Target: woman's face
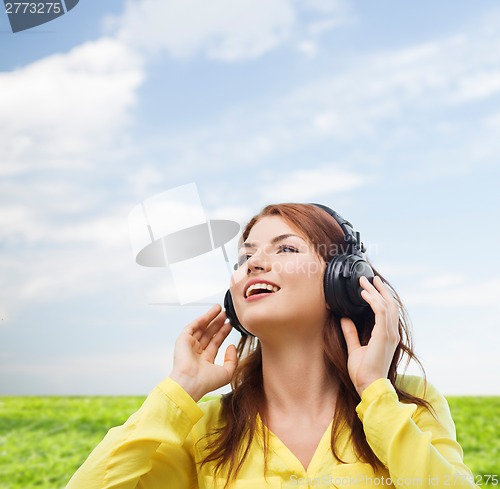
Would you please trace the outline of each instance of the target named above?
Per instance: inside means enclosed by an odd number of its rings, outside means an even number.
[[[270,331],[284,332],[284,328],[311,333],[311,327],[316,325],[322,328],[326,320],[328,312],[324,297],[323,284],[323,277],[326,264],[315,252],[312,246],[300,232],[278,216],[269,216],[260,219],[252,228],[247,239],[239,251],[238,268],[233,275],[230,288],[237,316],[246,329],[260,338]]]

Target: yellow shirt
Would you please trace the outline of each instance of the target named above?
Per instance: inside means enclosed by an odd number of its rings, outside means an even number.
[[[330,447],[331,423],[324,434],[307,469],[273,433],[269,431],[268,476],[264,480],[264,466],[262,430],[266,429],[258,418],[259,435],[254,437],[248,456],[231,489],[292,488],[339,488],[356,489],[393,487],[409,489],[428,489],[462,487],[476,488],[471,472],[463,463],[462,449],[456,441],[455,428],[446,399],[429,383],[425,392],[422,378],[414,376],[400,376],[397,381],[399,386],[408,392],[426,399],[434,408],[437,420],[424,408],[399,402],[394,389],[388,379],[379,379],[366,388],[356,411],[363,424],[368,443],[385,468],[375,473],[369,464],[358,462],[345,429],[337,441],[340,456],[347,463],[341,464],[333,457]],[[132,415],[123,426],[112,428],[69,482],[67,489],[220,489],[226,480],[213,477],[213,462],[197,469],[195,461],[200,461],[206,454],[203,443],[194,444],[217,424],[220,408],[220,399],[197,403],[172,379],[166,378],[151,392],[138,412]]]

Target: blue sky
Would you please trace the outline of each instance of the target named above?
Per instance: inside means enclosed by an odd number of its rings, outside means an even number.
[[[90,2],[82,0],[71,12],[43,26],[12,35],[4,12],[0,19],[0,394],[145,394],[171,370],[174,341],[181,328],[205,309],[199,306],[153,306],[172,297],[172,280],[167,270],[140,267],[134,260],[127,221],[131,208],[155,195],[181,185],[196,183],[207,218],[245,221],[267,203],[283,201],[323,202],[351,221],[369,246],[369,258],[400,294],[412,318],[416,349],[426,368],[428,379],[446,394],[500,394],[498,347],[500,282],[498,248],[500,129],[500,8],[496,2],[423,2],[318,0],[214,1],[159,0]],[[221,301],[225,290],[214,290],[207,300]]]

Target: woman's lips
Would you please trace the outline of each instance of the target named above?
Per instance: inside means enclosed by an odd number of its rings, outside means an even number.
[[[266,280],[256,278],[249,281],[246,286],[243,293],[244,297],[247,298],[254,295],[262,293],[267,293],[269,292],[274,293],[280,290],[280,287],[273,283]]]
[[[250,302],[254,301],[270,296],[277,294],[279,291],[279,290],[276,292],[272,292],[262,293],[250,295],[250,296],[245,298],[245,302]]]

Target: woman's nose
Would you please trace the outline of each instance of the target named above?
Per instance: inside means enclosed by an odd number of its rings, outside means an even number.
[[[266,254],[261,252],[256,252],[249,257],[247,261],[247,273],[253,272],[266,271],[270,268],[270,263],[268,259]]]

